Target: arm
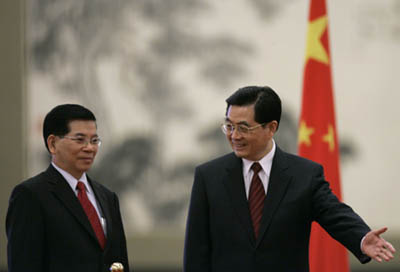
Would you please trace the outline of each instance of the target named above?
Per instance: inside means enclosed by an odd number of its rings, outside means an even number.
[[[319,223],[331,236],[342,244],[348,249],[363,263],[369,262],[370,258],[361,251],[361,239],[371,230],[368,226],[352,209],[352,208],[341,202],[338,199],[332,192],[329,186],[329,183],[325,181],[322,167],[320,165],[314,169],[312,185],[313,187],[312,194],[313,204],[313,219]]]
[[[41,272],[45,271],[43,262],[44,260],[44,230],[43,219],[39,202],[31,191],[25,185],[19,185],[14,190],[11,195],[9,202],[9,206],[6,219],[6,232],[8,240],[7,252],[8,254],[8,272],[24,272],[28,271],[33,272]]]
[[[209,209],[207,195],[205,185],[202,177],[198,168],[197,168],[195,172],[194,184],[193,184],[186,229],[185,245],[184,250],[184,265],[183,272],[206,272],[211,271],[211,246],[209,228]]]
[[[120,250],[120,255],[118,256],[119,260],[115,260],[121,262],[123,266],[125,271],[129,272],[129,263],[128,259],[127,248],[126,239],[121,216],[119,202],[117,195],[114,192],[114,206],[117,212],[118,224],[119,228],[118,230],[120,237],[120,246],[119,244]]]

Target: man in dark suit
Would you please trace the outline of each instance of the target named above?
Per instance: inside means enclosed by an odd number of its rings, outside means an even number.
[[[96,119],[92,112],[82,106],[73,104],[58,105],[46,115],[43,127],[43,133],[45,144],[52,157],[50,166],[43,172],[17,185],[11,194],[6,221],[6,229],[8,240],[8,272],[102,272],[109,271],[110,266],[115,262],[121,262],[125,268],[125,272],[129,271],[126,242],[117,195],[88,177],[86,173],[93,163],[101,141],[97,133]]]
[[[322,166],[306,159],[284,152],[275,144],[273,137],[278,128],[281,114],[281,102],[279,97],[271,88],[250,86],[240,89],[228,98],[225,122],[222,128],[234,152],[196,167],[187,222],[184,256],[184,272],[205,272],[209,271],[226,272],[274,271],[287,272],[309,271],[308,251],[311,223],[315,220],[333,237],[344,245],[363,263],[368,262],[371,257],[379,261],[393,259],[394,247],[379,236],[387,229],[385,228],[373,232],[350,207],[340,202],[332,192],[324,178]]]

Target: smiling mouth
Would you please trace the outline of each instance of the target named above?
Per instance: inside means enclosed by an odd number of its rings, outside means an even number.
[[[93,158],[81,158],[81,160],[86,161],[86,162],[93,161]]]
[[[241,144],[233,143],[232,146],[233,144],[233,149],[238,150],[245,148],[247,146],[245,144]]]

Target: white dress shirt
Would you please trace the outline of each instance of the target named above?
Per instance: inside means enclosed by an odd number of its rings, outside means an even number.
[[[101,210],[96,200],[95,195],[91,187],[88,182],[86,175],[86,173],[83,173],[79,180],[78,180],[70,174],[56,165],[55,164],[54,162],[51,162],[53,166],[64,178],[70,186],[76,196],[78,195],[78,191],[77,187],[78,181],[84,182],[85,186],[87,195],[90,202],[91,202],[95,209],[97,213],[104,232],[106,235],[106,223],[105,219],[102,215]]]
[[[272,147],[271,151],[267,154],[260,160],[257,162],[261,165],[262,169],[258,174],[262,182],[264,189],[266,195],[268,193],[267,192],[269,181],[270,174],[272,165],[272,161],[275,153],[276,147],[274,140],[272,139],[273,146]],[[243,158],[242,160],[243,162],[243,175],[245,184],[246,196],[248,200],[249,194],[250,186],[253,175],[253,170],[251,170],[251,167],[254,162]]]

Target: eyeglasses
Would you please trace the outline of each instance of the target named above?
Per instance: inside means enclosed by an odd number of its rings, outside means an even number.
[[[221,128],[224,134],[229,135],[231,135],[234,131],[236,127],[236,131],[240,134],[243,135],[251,133],[252,131],[260,127],[265,125],[267,123],[263,123],[252,127],[245,126],[247,125],[241,124],[235,125],[231,123],[224,123],[226,124],[222,124]]]
[[[89,143],[94,146],[100,147],[102,142],[100,138],[98,137],[93,138],[89,139],[85,137],[75,136],[60,136],[60,138],[66,138],[71,140],[77,143],[78,144],[83,146],[87,146]]]

